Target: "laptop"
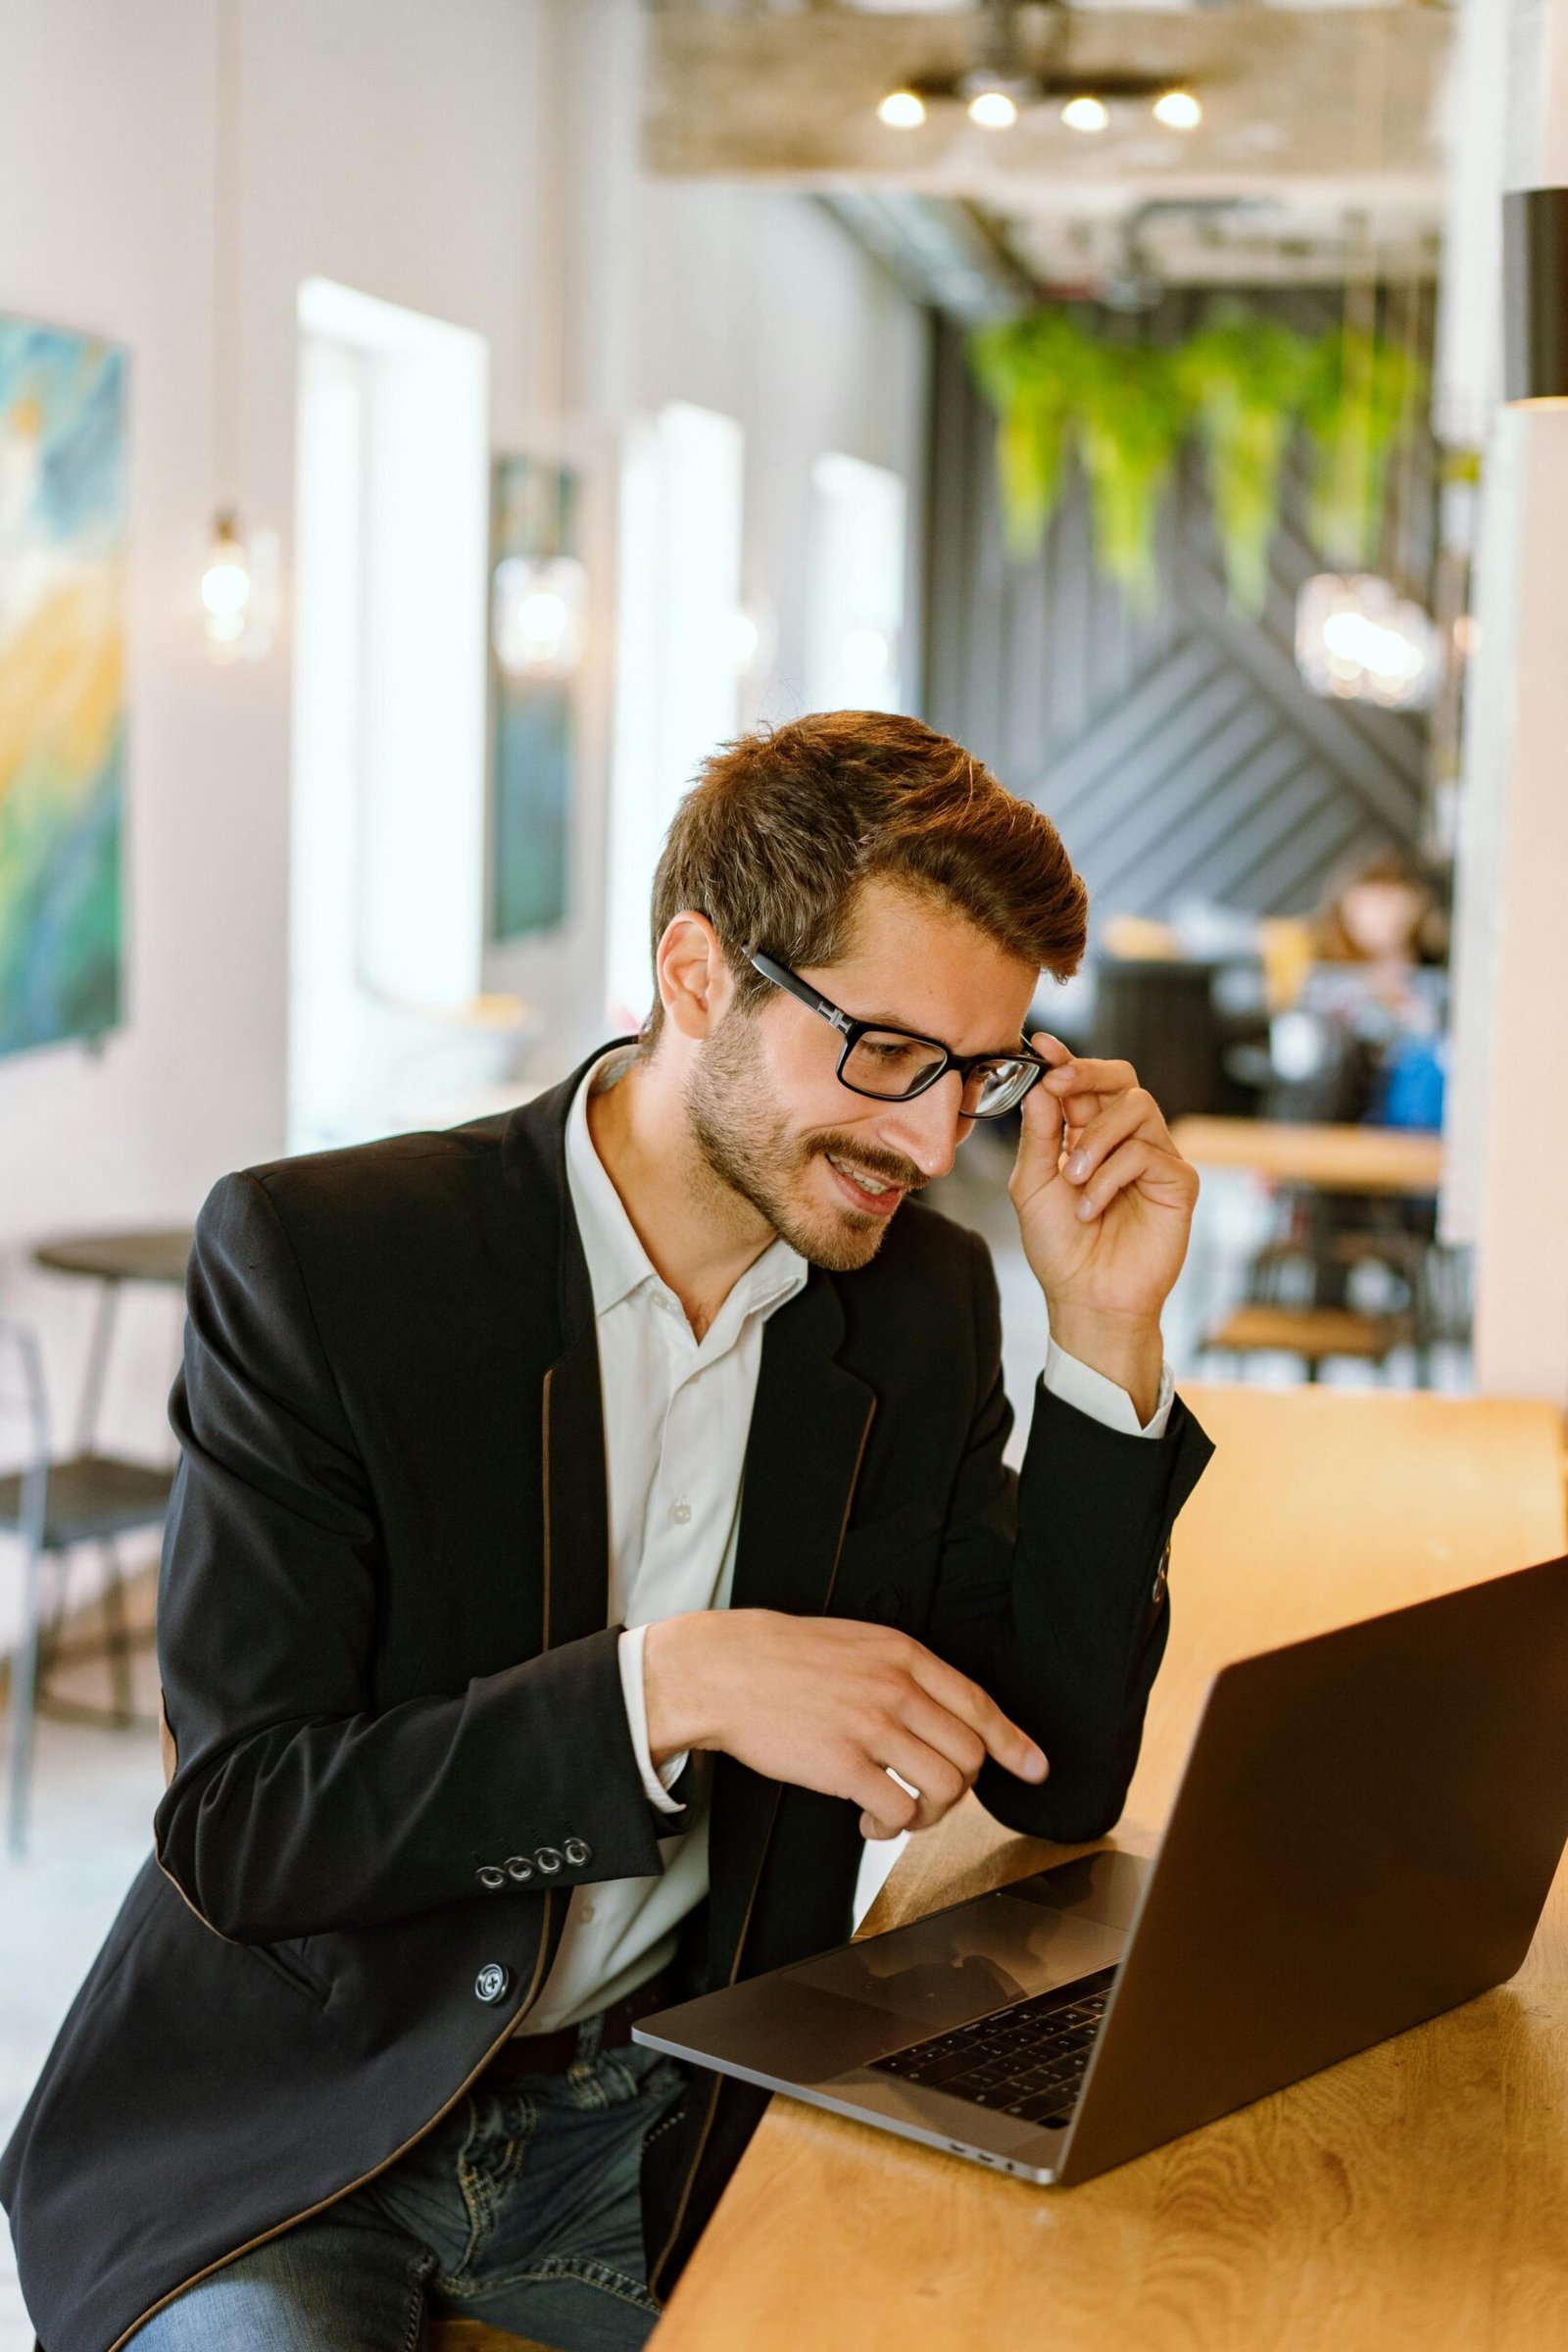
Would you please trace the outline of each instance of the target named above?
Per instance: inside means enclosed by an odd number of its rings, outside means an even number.
[[[1211,1681],[1170,1818],[1153,1861],[1102,1849],[886,1933],[653,2014],[633,2029],[637,2042],[1041,2184],[1082,2181],[1500,1984],[1522,1965],[1568,1835],[1568,1558],[1559,1558],[1229,1664]]]

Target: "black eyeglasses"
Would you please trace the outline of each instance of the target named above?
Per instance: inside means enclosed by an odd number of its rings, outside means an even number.
[[[938,1041],[903,1030],[854,1019],[788,968],[760,951],[748,951],[747,960],[762,976],[826,1020],[844,1040],[836,1069],[839,1081],[849,1090],[872,1099],[906,1101],[921,1095],[951,1070],[958,1071],[961,1083],[961,1116],[977,1119],[999,1118],[1017,1106],[1050,1065],[1026,1044],[1013,1054],[958,1056]]]

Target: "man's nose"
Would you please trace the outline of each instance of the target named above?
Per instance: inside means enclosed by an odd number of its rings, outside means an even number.
[[[901,1153],[916,1165],[928,1182],[951,1171],[957,1148],[972,1129],[973,1119],[961,1114],[962,1081],[959,1072],[952,1069],[922,1094],[891,1107],[890,1115],[879,1122],[879,1139],[889,1151]]]

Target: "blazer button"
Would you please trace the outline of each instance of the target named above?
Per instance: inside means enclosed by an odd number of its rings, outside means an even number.
[[[506,1872],[500,1867],[493,1865],[486,1865],[479,1868],[476,1874],[480,1884],[490,1890],[502,1887],[506,1882]]]
[[[474,1988],[477,1999],[488,2004],[494,2004],[504,1999],[511,1990],[514,1981],[513,1972],[502,1963],[492,1962],[483,1966],[476,1977]]]
[[[565,1860],[571,1867],[581,1867],[592,1859],[592,1849],[585,1840],[577,1837],[572,1837],[564,1839],[564,1850]]]
[[[555,1875],[563,1866],[564,1857],[560,1851],[552,1846],[544,1846],[537,1849],[533,1858],[538,1870],[545,1875]]]
[[[903,1589],[891,1583],[876,1588],[868,1599],[869,1614],[874,1621],[890,1625],[897,1621],[902,1611],[904,1600]]]
[[[533,1863],[526,1857],[517,1855],[509,1858],[505,1866],[506,1874],[513,1882],[520,1885],[529,1882],[534,1874]]]

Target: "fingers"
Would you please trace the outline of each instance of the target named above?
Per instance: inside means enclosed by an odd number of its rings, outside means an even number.
[[[908,1697],[902,1710],[902,1722],[907,1731],[937,1752],[958,1773],[965,1787],[973,1786],[987,1755],[984,1740],[970,1725],[930,1696],[920,1685],[911,1682]]]
[[[1146,1090],[1135,1088],[1110,1102],[1084,1129],[1070,1136],[1063,1173],[1071,1183],[1084,1183],[1121,1144],[1138,1137],[1155,1147],[1175,1153],[1161,1115]]]
[[[853,1760],[837,1792],[861,1805],[861,1835],[869,1838],[886,1839],[917,1827],[920,1800],[904,1789],[869,1758],[861,1755]]]
[[[971,1781],[943,1754],[907,1733],[897,1732],[884,1742],[886,1751],[875,1759],[916,1793],[913,1816],[907,1826],[918,1830],[934,1826],[966,1792]]]
[[[1050,1094],[1061,1103],[1067,1127],[1084,1129],[1107,1106],[1134,1093],[1141,1097],[1144,1116],[1152,1114],[1163,1130],[1163,1120],[1152,1098],[1139,1088],[1136,1071],[1128,1061],[1071,1056],[1060,1041],[1039,1032],[1030,1041],[1054,1066],[1032,1091],[1034,1095]]]
[[[1110,1152],[1088,1181],[1084,1182],[1077,1208],[1078,1217],[1087,1223],[1100,1215],[1120,1193],[1139,1185],[1147,1197],[1185,1209],[1191,1206],[1198,1190],[1196,1172],[1173,1151],[1162,1151],[1143,1136],[1136,1136]]]
[[[1032,1740],[1003,1712],[983,1690],[915,1642],[910,1644],[914,1657],[909,1670],[914,1680],[943,1707],[977,1734],[988,1753],[1004,1768],[1029,1782],[1045,1780],[1049,1767],[1044,1753]]]

